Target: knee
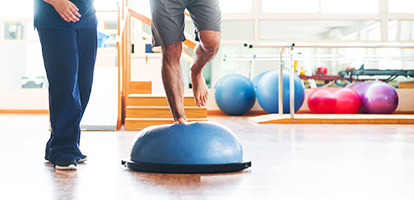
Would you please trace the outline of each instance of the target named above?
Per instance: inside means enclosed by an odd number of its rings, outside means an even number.
[[[213,31],[205,30],[206,31],[201,31],[199,32],[200,44],[205,50],[211,53],[216,53],[218,50],[220,45],[221,37],[221,33],[217,31]]]
[[[178,59],[179,60],[181,55],[182,47],[182,46],[181,42],[176,44],[166,45],[161,47],[162,51],[162,57],[164,61],[170,62],[174,61]]]

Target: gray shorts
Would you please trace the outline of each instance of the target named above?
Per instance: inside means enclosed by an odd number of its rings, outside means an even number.
[[[152,40],[153,46],[160,46],[178,43],[183,41],[186,39],[184,35],[184,11],[186,7],[189,12],[195,27],[195,37],[198,42],[199,40],[198,35],[198,31],[205,30],[221,31],[221,11],[219,5],[219,0],[150,0],[151,14],[152,14],[151,27],[153,39]]]

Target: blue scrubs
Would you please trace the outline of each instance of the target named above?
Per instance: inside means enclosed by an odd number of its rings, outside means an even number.
[[[66,158],[73,158],[78,161],[81,158],[82,154],[79,148],[80,142],[80,123],[89,99],[91,91],[97,47],[97,26],[96,11],[93,5],[93,0],[71,0],[79,9],[82,18],[77,22],[68,22],[64,21],[52,6],[42,0],[35,0],[34,25],[38,32],[41,44],[45,68],[49,84],[49,107],[51,127],[51,135],[49,140],[46,145],[46,151],[45,158],[55,165],[58,160]]]

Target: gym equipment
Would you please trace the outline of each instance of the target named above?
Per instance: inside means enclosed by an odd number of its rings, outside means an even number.
[[[218,123],[212,122],[192,122],[181,124],[150,126],[140,131],[135,137],[131,144],[130,153],[130,160],[126,161],[122,161],[122,164],[133,170],[149,172],[172,173],[206,173],[229,172],[240,171],[251,166],[251,161],[243,161],[243,154],[242,147],[234,133],[228,128]]]
[[[317,75],[321,76],[325,76],[327,73],[327,68],[325,67],[319,67],[317,70]]]
[[[259,103],[262,108],[269,114],[274,113],[278,113],[279,107],[279,97],[278,99],[279,89],[278,87],[279,83],[279,70],[272,70],[265,74],[260,80],[257,86],[256,94]],[[296,74],[294,77],[294,92],[295,100],[294,104],[295,112],[301,107],[304,101],[305,97],[305,90],[300,78]],[[290,95],[289,72],[284,69],[282,73],[283,87],[283,110],[285,114],[290,113]]]
[[[267,72],[264,72],[254,77],[251,81],[254,86],[254,89],[257,90],[257,87],[258,83],[263,76],[264,75],[268,72],[270,71],[265,71]]]
[[[392,114],[396,109],[398,105],[398,95],[396,91],[392,86],[387,83],[383,82],[376,82],[369,81],[365,82],[358,82],[347,85],[346,87],[352,88],[360,95],[361,99],[361,108],[360,113],[378,114]]]
[[[362,75],[369,76],[389,76],[388,78],[383,81],[385,82],[389,82],[395,80],[397,77],[402,76],[409,78],[410,77],[414,77],[414,70],[389,70],[369,69],[364,69],[362,65],[361,69],[349,69],[342,71],[338,72],[338,73],[341,78],[349,78],[352,83],[353,77],[354,76],[356,76],[356,81],[360,80],[359,79],[359,76],[364,76]]]
[[[361,101],[360,97],[356,91],[350,88],[340,88],[336,89],[332,88],[317,88],[309,95],[307,103],[312,113],[317,114],[356,114],[359,110],[361,106]]]
[[[229,75],[224,77],[220,79],[216,85],[215,98],[217,104],[222,111],[227,114],[236,116],[245,114],[247,112],[252,108],[256,100],[255,90],[253,85],[249,79],[241,75],[235,74]]]

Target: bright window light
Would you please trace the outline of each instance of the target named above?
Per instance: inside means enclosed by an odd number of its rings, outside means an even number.
[[[262,12],[265,13],[318,13],[319,11],[319,0],[262,0]]]
[[[341,0],[321,0],[321,13],[328,14],[371,14],[378,13],[379,7],[379,1],[377,0],[345,0],[347,1]]]
[[[150,2],[149,0],[135,0],[133,3],[133,9],[139,13],[144,15],[148,17],[151,17]]]
[[[392,13],[414,13],[414,1],[412,0],[388,0],[389,6],[389,12]]]
[[[29,18],[29,19],[33,18],[33,13],[34,9],[33,4],[34,6],[34,1],[32,0],[21,0],[19,1],[1,1],[0,12],[0,19],[5,19],[9,20],[18,19],[22,19]]]
[[[236,0],[238,1],[232,0],[220,0],[219,2],[222,13],[251,13],[252,11],[252,0]]]
[[[117,4],[117,0],[96,0],[98,1],[94,1],[94,7],[98,10],[116,10],[118,9]]]
[[[403,40],[414,40],[414,20],[390,20],[388,23],[388,37],[390,41]]]
[[[386,69],[401,69],[401,60],[380,60],[379,63],[379,69],[385,70]],[[400,56],[401,54],[401,50],[396,48],[390,49],[392,48],[385,48],[383,49],[378,49],[377,52],[378,55],[381,55],[385,57],[394,56]]]

